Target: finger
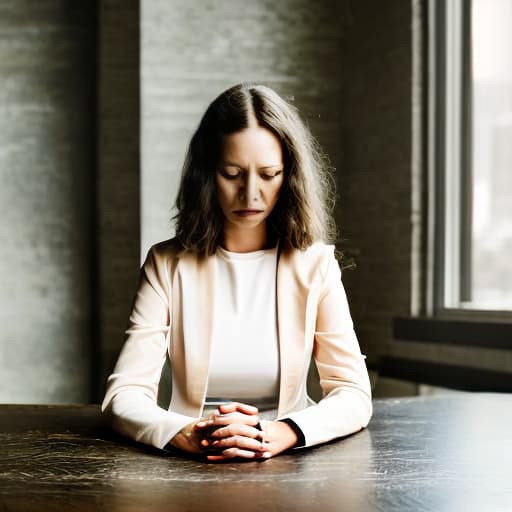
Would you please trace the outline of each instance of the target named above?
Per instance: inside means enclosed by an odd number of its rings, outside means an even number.
[[[216,461],[225,460],[226,458],[225,456],[221,455],[209,455],[208,454],[207,459],[211,461]]]
[[[250,415],[258,414],[258,409],[254,406],[248,404],[237,402],[232,402],[227,404],[223,404],[219,406],[219,410],[221,413],[240,412]]]
[[[254,453],[254,457],[247,457],[247,459],[265,460],[271,458],[272,454],[269,452],[265,452],[263,453]],[[207,459],[214,462],[218,461],[229,460],[234,457],[229,457],[222,455],[207,455]]]
[[[248,452],[253,454],[251,455],[242,458],[252,459],[263,460],[271,458],[272,456],[271,452],[267,451],[268,452]],[[210,461],[218,461],[229,460],[233,458],[233,455],[216,454],[214,455],[207,455],[206,458]]]
[[[223,426],[233,424],[235,423],[249,425],[254,427],[259,424],[259,415],[250,415],[242,414],[238,412],[232,412],[234,413],[223,414],[212,419],[207,421],[207,425],[214,426]]]
[[[222,423],[222,425],[215,424],[215,420],[220,416],[217,415],[211,415],[210,417],[203,419],[199,421],[193,426],[194,430],[199,431],[203,433],[206,431],[213,431],[221,426],[225,424],[225,422]]]
[[[248,438],[264,440],[264,433],[260,430],[254,427],[242,424],[232,424],[225,427],[220,427],[213,431],[210,435],[212,440],[238,435],[243,436]]]
[[[254,458],[258,458],[262,456],[251,450],[247,450],[236,447],[231,447],[233,448],[228,448],[222,451],[222,456],[223,454],[226,458],[230,458],[239,457],[252,459]]]
[[[267,450],[268,448],[263,441],[261,441],[251,438],[239,435],[236,435],[228,437],[222,439],[218,439],[212,442],[210,446],[216,450],[223,450],[227,448],[235,448],[251,450],[257,452],[262,452]]]

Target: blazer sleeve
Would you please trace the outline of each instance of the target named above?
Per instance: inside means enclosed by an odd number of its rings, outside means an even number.
[[[305,439],[304,447],[311,446],[353,433],[367,426],[372,414],[371,387],[364,356],[361,352],[353,326],[345,291],[341,279],[341,273],[332,249],[329,253],[327,270],[318,303],[313,355],[318,370],[323,397],[318,403],[302,410],[284,415],[296,423],[303,432]]]
[[[139,282],[125,336],[125,341],[114,369],[107,381],[106,392],[101,409],[112,427],[121,434],[134,440],[162,449],[185,425],[197,419],[160,408],[157,404],[158,386],[170,335],[170,283],[166,261],[153,246],[150,250],[140,272]]]

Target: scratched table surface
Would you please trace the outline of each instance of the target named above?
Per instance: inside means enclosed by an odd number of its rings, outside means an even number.
[[[471,512],[512,511],[512,395],[483,393],[469,394],[378,400],[374,400],[374,415],[368,428],[356,434],[323,445],[286,454],[261,462],[210,463],[169,454],[120,438],[105,426],[96,405],[78,406],[0,405],[0,511],[124,511],[253,511],[400,511]]]

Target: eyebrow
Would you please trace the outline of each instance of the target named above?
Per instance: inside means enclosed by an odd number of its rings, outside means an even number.
[[[259,167],[258,170],[262,170],[276,168],[281,168],[284,166],[280,164],[273,164],[275,165],[270,165]],[[235,163],[229,162],[223,162],[222,165],[225,166],[237,167],[238,168],[243,169],[243,167]]]

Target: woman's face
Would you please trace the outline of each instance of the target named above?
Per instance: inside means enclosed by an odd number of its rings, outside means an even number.
[[[239,227],[253,228],[264,222],[270,214],[278,199],[284,176],[282,148],[279,139],[269,130],[260,126],[252,126],[224,137],[223,149],[216,174],[217,193],[219,202],[227,222]]]

